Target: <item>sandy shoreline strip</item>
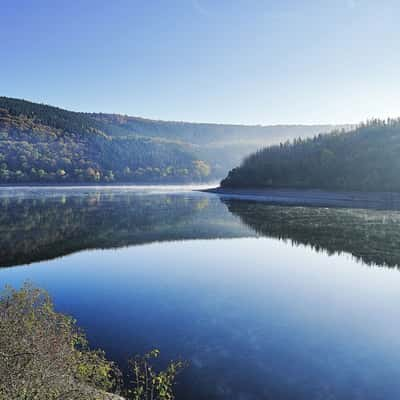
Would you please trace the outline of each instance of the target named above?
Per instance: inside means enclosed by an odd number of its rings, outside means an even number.
[[[257,188],[253,189],[249,188],[242,189],[218,187],[204,190],[204,192],[216,194],[223,198],[265,202],[273,204],[295,205],[299,206],[332,207],[366,208],[377,209],[400,210],[400,193],[388,192],[341,192],[318,190],[280,189],[261,189]]]

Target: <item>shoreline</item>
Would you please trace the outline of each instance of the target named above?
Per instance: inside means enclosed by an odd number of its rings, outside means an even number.
[[[205,191],[213,186],[210,184],[199,184],[193,183],[181,184],[177,183],[173,184],[136,184],[132,183],[128,184],[121,183],[119,184],[17,184],[19,185],[11,184],[0,184],[0,191],[10,189],[8,190],[47,189],[51,190],[72,189],[146,189],[153,189],[180,190],[182,189],[196,191]]]
[[[400,210],[400,193],[394,192],[350,192],[330,191],[315,189],[275,189],[245,188],[241,189],[216,187],[216,188],[201,190],[203,192],[216,194],[222,198],[237,200],[263,202],[272,204],[294,206],[328,207],[347,208],[358,208],[390,210]]]
[[[213,184],[217,184],[215,180],[209,183],[205,182],[164,182],[166,183],[158,182],[150,182],[146,183],[140,182],[115,182],[111,183],[101,182],[58,182],[22,183],[0,183],[0,187],[10,188],[27,187],[112,187],[133,186],[138,187],[161,186],[206,186],[208,187]]]

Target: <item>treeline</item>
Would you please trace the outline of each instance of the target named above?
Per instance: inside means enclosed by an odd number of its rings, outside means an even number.
[[[154,120],[117,114],[94,113],[90,114],[86,114],[95,119],[100,126],[111,135],[125,135],[133,132],[148,137],[164,137],[170,139],[198,145],[203,145],[208,146],[214,144],[238,145],[240,144],[245,145],[270,142],[275,140],[291,138],[302,136],[307,136],[330,131],[337,126],[331,125],[272,125],[268,126],[256,125],[246,125],[186,122]],[[344,128],[348,129],[350,125],[340,125],[340,128]]]
[[[249,188],[292,188],[309,189],[316,188],[330,190],[380,191],[400,191],[400,119],[394,119],[382,120],[374,119],[360,125],[350,132],[336,131],[329,134],[321,134],[309,139],[298,139],[278,145],[264,148],[251,155],[244,160],[241,166],[230,171],[228,175],[221,183],[222,187]]]
[[[0,96],[0,109],[6,110],[12,117],[19,117],[23,116],[37,124],[43,125],[68,132],[93,133],[102,133],[103,125],[89,117],[83,113],[68,111],[60,108],[37,103],[29,102],[29,101],[10,98]]]
[[[0,183],[99,182],[105,183],[120,182],[129,182],[158,183],[203,181],[211,175],[211,170],[208,164],[199,158],[184,145],[159,139],[145,138],[134,135],[113,137],[103,130],[101,124],[87,115],[63,110],[53,107],[0,97]]]
[[[34,167],[35,171],[25,170],[19,167],[7,168],[10,172],[0,178],[0,182],[28,182],[33,181],[58,182],[67,179],[72,182],[86,182],[99,179],[96,171],[100,172],[100,182],[118,181],[147,182],[182,182],[220,179],[226,175],[227,171],[240,163],[245,156],[264,146],[300,136],[305,137],[332,130],[334,125],[292,125],[258,126],[181,122],[154,120],[116,114],[72,112],[55,107],[12,98],[0,97],[0,108],[8,118],[19,121],[23,125],[32,125],[37,130],[45,130],[55,133],[59,132],[68,137],[79,135],[87,147],[86,140],[102,138],[106,145],[112,144],[112,148],[119,148],[116,152],[127,152],[136,157],[145,157],[145,162],[128,163],[124,154],[113,154],[123,159],[103,165],[96,159],[89,158],[90,164],[76,163],[76,157],[71,157],[75,167],[67,171],[63,168]],[[147,156],[154,146],[157,162],[148,161]],[[10,133],[2,121],[0,125],[0,132]],[[97,146],[90,143],[93,148],[92,152],[100,151]],[[58,160],[59,156],[57,152],[51,154],[54,159]],[[138,142],[145,143],[147,148],[142,149]],[[9,149],[5,147],[0,151],[4,155]],[[67,177],[62,178],[63,170],[67,173]],[[46,157],[46,150],[39,150]],[[70,139],[76,144],[77,137]],[[42,138],[41,143],[46,142],[47,138]],[[204,162],[193,164],[193,160]],[[12,134],[8,139],[12,141]]]

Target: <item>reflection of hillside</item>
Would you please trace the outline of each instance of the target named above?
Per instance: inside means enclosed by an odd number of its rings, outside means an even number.
[[[19,265],[54,258],[85,249],[112,248],[163,241],[241,237],[259,234],[310,246],[316,250],[326,251],[330,254],[346,252],[368,264],[400,266],[400,212],[366,210],[289,207],[275,206],[259,203],[230,200],[223,200],[230,212],[216,197],[176,194],[139,195],[133,192],[115,193],[99,191],[92,192],[70,194],[62,193],[50,196],[15,197],[3,195],[0,199],[0,266]]]
[[[202,239],[226,237],[237,237],[249,235],[250,230],[242,225],[217,201],[202,197],[166,194],[153,196],[139,195],[132,193],[118,194],[95,192],[85,196],[66,196],[26,198],[6,197],[0,198],[0,266],[19,265],[53,258],[81,250],[97,248],[112,248],[161,241],[192,239]]]
[[[272,206],[267,204],[229,200],[223,200],[230,212],[240,217],[243,222],[261,235],[278,238],[282,240],[289,240],[293,243],[307,245],[318,251],[325,251],[329,254],[349,253],[358,259],[369,265],[375,264],[393,267],[400,267],[400,212],[350,209],[289,207]]]

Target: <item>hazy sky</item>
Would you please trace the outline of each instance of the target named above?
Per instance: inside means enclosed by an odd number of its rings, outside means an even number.
[[[163,119],[261,124],[280,123],[327,123],[356,122],[369,117],[400,116],[400,0],[303,0],[140,0],[0,0],[0,95],[24,98],[76,110],[114,112]]]

